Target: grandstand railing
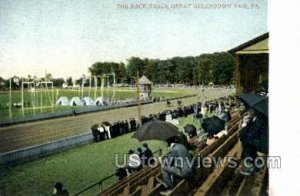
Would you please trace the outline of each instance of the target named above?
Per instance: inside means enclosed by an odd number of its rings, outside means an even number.
[[[98,185],[100,188],[100,193],[104,192],[103,191],[103,183],[108,180],[116,176],[116,173],[114,173],[90,185],[84,189],[80,191],[73,195],[75,195],[75,196],[83,194],[83,193],[88,191]],[[159,149],[155,151],[154,150],[153,155],[158,154],[158,156],[161,156],[162,152],[162,149]],[[137,174],[139,173],[137,172],[127,177],[132,177]],[[121,182],[120,180],[119,182],[123,184],[122,180]],[[128,179],[124,178],[125,181]]]

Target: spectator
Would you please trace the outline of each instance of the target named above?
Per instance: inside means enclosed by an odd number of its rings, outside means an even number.
[[[133,150],[129,150],[128,155],[129,153],[128,162],[128,173],[132,173],[132,172],[140,170],[142,166],[140,157],[139,156],[137,152],[136,154]]]
[[[194,108],[194,117],[193,121],[194,121],[201,118],[202,116],[200,113],[200,109],[198,105],[197,104]]]
[[[143,156],[144,157],[145,156],[141,148],[137,148],[137,153],[139,156],[141,160]]]
[[[191,124],[186,124],[188,125],[184,126],[185,133],[187,133],[189,137],[189,139],[190,139],[195,136],[197,135],[196,127],[195,126]]]
[[[58,196],[68,196],[69,194],[67,190],[65,189],[63,189],[63,184],[61,182],[57,182],[54,186],[53,194],[51,195]]]
[[[205,103],[202,105],[201,106],[201,113],[204,118],[207,117],[207,109],[208,111],[207,106]]]
[[[106,138],[107,139],[111,139],[112,138],[110,128],[111,124],[109,122],[105,121],[106,122],[103,122],[101,126],[104,130],[104,131]]]
[[[134,118],[131,118],[130,121],[130,127],[131,131],[136,131],[137,130],[137,126],[136,122]]]
[[[98,125],[96,124],[97,125],[93,125],[91,128],[91,129],[95,142],[99,142],[100,140],[100,133],[98,129]]]
[[[268,151],[268,130],[267,119],[262,116],[256,114],[255,111],[250,109],[246,114],[243,119],[242,128],[240,132],[240,139],[242,146],[242,158],[244,161],[242,165],[241,174],[246,175],[250,175],[254,173],[258,168],[255,167],[254,162],[257,157],[257,152],[259,151],[265,153],[269,152]]]
[[[226,109],[223,107],[222,106],[220,113],[219,111],[218,118],[219,118],[227,123],[228,122],[231,120],[231,116],[227,109]]]
[[[119,180],[121,180],[126,177],[127,177],[127,173],[125,168],[121,167],[122,168],[118,168],[116,172],[116,176],[117,176]]]
[[[161,192],[162,195],[166,195],[170,194],[171,191],[174,186],[174,178],[177,177],[188,179],[192,177],[194,174],[194,168],[188,165],[188,161],[191,161],[191,156],[188,152],[187,148],[184,145],[177,143],[176,138],[172,138],[167,140],[168,146],[170,147],[170,151],[163,159],[163,164],[161,170],[162,175],[162,179],[160,178],[156,178],[158,182],[162,184],[166,189],[165,191]],[[169,160],[166,162],[173,163],[171,164],[164,164],[164,160]]]
[[[146,165],[148,165],[148,166],[152,164],[154,164],[153,153],[149,148],[147,144],[148,143],[144,143],[142,148],[142,152],[145,158],[144,157]]]
[[[171,103],[168,99],[167,101],[167,107],[170,107],[171,105]]]
[[[178,102],[177,103],[179,107],[181,106],[182,102],[180,99],[176,101]]]
[[[105,137],[106,133],[103,127],[101,126],[97,129],[99,130],[100,138],[101,141],[105,140]]]

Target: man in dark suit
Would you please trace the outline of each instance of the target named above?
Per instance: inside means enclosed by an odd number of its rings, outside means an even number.
[[[192,158],[187,149],[184,145],[177,143],[177,138],[170,138],[172,139],[167,140],[168,145],[170,149],[170,152],[163,158],[162,163],[162,167],[161,171],[162,175],[162,179],[158,178],[156,178],[158,182],[162,184],[166,189],[166,190],[160,193],[163,195],[167,195],[171,192],[173,187],[174,187],[174,177],[178,177],[187,179],[192,177],[194,175],[194,171],[195,171],[194,167],[191,163]]]
[[[251,111],[251,115],[252,117],[245,127],[242,128],[240,132],[240,139],[242,146],[242,159],[245,160],[244,163],[245,168],[241,170],[241,174],[246,175],[250,175],[254,173],[257,168],[254,166],[254,162],[257,157],[257,152],[268,153],[268,119],[265,117],[256,113],[254,110],[249,110]]]

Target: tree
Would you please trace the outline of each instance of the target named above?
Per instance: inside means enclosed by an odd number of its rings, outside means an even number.
[[[63,78],[53,78],[52,80],[54,88],[55,87],[62,87],[63,83],[65,82]]]
[[[70,77],[66,79],[66,82],[68,86],[72,86],[73,84],[73,82],[72,77]]]
[[[215,53],[212,55],[213,63],[212,69],[213,67],[212,73],[213,81],[215,84],[224,85],[229,85],[232,80],[233,75],[234,71],[234,67],[235,63],[233,56],[232,56],[228,53],[222,52],[224,53]]]
[[[0,89],[3,90],[6,88],[6,82],[4,78],[0,77]]]
[[[102,75],[115,73],[116,81],[118,83],[120,83],[126,80],[126,68],[124,63],[106,62],[96,62],[98,63],[94,63],[89,69],[89,73],[90,72],[92,76],[102,76]]]
[[[137,70],[139,70],[139,77],[140,77],[144,74],[145,62],[141,59],[138,57],[130,57],[132,58],[128,59],[127,72],[127,76],[131,84],[135,83],[135,79],[137,74]]]
[[[210,81],[211,83],[212,77],[212,70],[211,65],[212,67],[212,62],[209,54],[203,54],[199,56],[196,61],[197,65],[195,69],[196,73],[196,79],[197,83],[207,85]]]

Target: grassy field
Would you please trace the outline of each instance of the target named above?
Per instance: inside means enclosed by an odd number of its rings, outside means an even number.
[[[76,193],[93,183],[98,181],[107,176],[115,172],[114,155],[117,154],[127,153],[129,149],[137,149],[142,144],[135,139],[131,139],[132,133],[110,140],[108,140],[103,142],[90,144],[40,159],[15,166],[3,167],[1,168],[0,189],[0,196],[23,195],[51,195],[52,188],[56,181],[61,181],[68,190],[71,195]],[[159,141],[148,141],[147,143],[152,150],[155,151],[161,148],[163,150],[163,154],[167,152],[167,147],[165,142]],[[193,123],[193,119],[190,115],[188,118],[181,118],[179,122],[179,127],[181,131],[185,125],[189,123],[199,127],[199,123]],[[108,187],[117,181],[116,177],[105,182],[104,187]],[[99,187],[97,186],[84,195],[94,195],[99,191]]]
[[[49,90],[50,91],[40,90],[36,90],[35,93],[27,91],[24,92],[24,116],[29,116],[41,114],[46,113],[50,113],[68,110],[80,107],[81,106],[56,106],[55,104],[59,97],[64,96],[68,97],[70,99],[73,97],[77,96],[81,97],[81,90],[61,89],[54,89],[53,93]],[[189,91],[180,91],[172,89],[155,89],[151,95],[155,97],[173,98],[193,94]],[[9,92],[0,92],[0,120],[6,120],[10,119],[9,112]],[[132,89],[116,89],[114,100],[123,100],[125,99],[136,98],[136,91],[133,87]],[[12,119],[16,119],[23,116],[21,108],[12,107]],[[21,103],[21,95],[20,91],[12,91],[12,103]],[[96,95],[93,89],[89,92],[89,90],[85,89],[83,95],[85,97],[90,95],[92,98],[101,96],[101,92],[98,88]],[[103,96],[111,99],[113,98],[113,92],[112,88],[108,89],[104,89]],[[54,99],[54,107],[51,106]],[[35,104],[35,110],[32,109]],[[41,106],[45,106],[42,108]]]

